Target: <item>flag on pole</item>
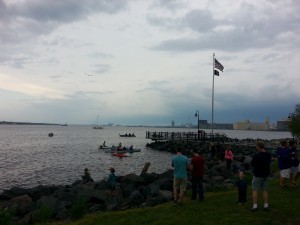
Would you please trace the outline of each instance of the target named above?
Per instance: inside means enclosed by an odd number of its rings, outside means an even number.
[[[215,69],[214,70],[214,75],[219,76],[219,71]]]
[[[220,64],[216,58],[215,60],[215,64],[214,62],[215,66],[215,69],[217,69],[223,72],[224,67],[223,66],[221,63]],[[215,73],[215,75],[216,75],[216,74]]]

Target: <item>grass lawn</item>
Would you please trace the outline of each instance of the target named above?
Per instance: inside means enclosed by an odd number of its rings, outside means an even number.
[[[300,188],[280,189],[278,183],[278,178],[270,179],[270,186],[269,190],[270,196],[270,210],[266,213],[262,208],[263,206],[261,194],[259,197],[259,210],[256,212],[251,212],[250,209],[252,205],[251,198],[251,188],[249,184],[248,189],[247,203],[241,206],[237,204],[237,190],[213,193],[205,193],[205,202],[191,201],[188,193],[183,206],[173,206],[170,202],[156,207],[133,209],[125,211],[110,212],[90,214],[76,221],[69,221],[49,223],[43,223],[43,225],[69,224],[74,225],[110,225],[114,224],[127,225],[153,225],[157,224],[170,225],[187,225],[192,224],[213,225],[218,224],[239,225],[243,224],[260,225],[300,225],[300,203],[299,199],[300,193]]]

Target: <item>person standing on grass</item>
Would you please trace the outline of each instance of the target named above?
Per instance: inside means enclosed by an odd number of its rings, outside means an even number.
[[[298,177],[300,173],[300,169],[299,162],[297,154],[297,144],[295,140],[290,140],[289,143],[289,153],[291,160],[291,185],[293,186],[297,186],[296,180]]]
[[[245,204],[246,203],[247,189],[247,183],[244,178],[244,174],[243,171],[240,171],[238,175],[239,175],[239,178],[237,182],[238,192],[238,201],[239,205]]]
[[[253,157],[251,161],[251,165],[253,169],[252,191],[253,206],[251,210],[253,212],[257,211],[258,205],[257,206],[258,195],[258,191],[261,190],[263,191],[264,209],[266,212],[269,208],[269,203],[268,182],[268,178],[270,174],[271,154],[267,153],[265,150],[265,146],[263,142],[257,142],[256,144],[256,148],[257,152]]]
[[[285,188],[287,187],[286,180],[291,178],[290,177],[291,169],[290,171],[291,166],[291,162],[290,153],[288,146],[288,142],[285,140],[284,139],[281,143],[281,148],[280,146],[277,150],[278,164],[278,166],[280,170],[280,186],[281,188]]]
[[[176,151],[176,155],[172,157],[172,165],[174,168],[174,179],[173,183],[174,199],[173,204],[176,205],[181,205],[183,204],[183,200],[187,185],[187,170],[189,165],[189,161],[187,157],[182,154],[182,149],[181,147],[177,147]],[[178,197],[178,192],[179,194],[179,200]]]
[[[205,162],[204,158],[200,155],[199,154],[197,149],[195,147],[193,150],[193,156],[191,160],[190,166],[189,168],[192,174],[192,200],[196,200],[197,198],[197,193],[200,201],[204,200],[203,186],[204,166]]]

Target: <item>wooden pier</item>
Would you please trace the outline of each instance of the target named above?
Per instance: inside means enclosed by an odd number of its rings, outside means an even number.
[[[155,131],[153,132],[147,131],[146,133],[146,137],[147,139],[151,139],[153,141],[213,141],[224,142],[226,138],[226,134],[213,133],[215,134],[209,133],[207,133],[201,130],[198,132],[159,132]]]

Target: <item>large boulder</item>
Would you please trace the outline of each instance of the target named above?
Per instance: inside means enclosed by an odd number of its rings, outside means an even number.
[[[173,193],[170,191],[164,190],[160,190],[159,192],[159,196],[163,197],[166,201],[169,201],[173,199]]]
[[[124,197],[127,198],[129,197],[132,192],[136,189],[135,183],[130,183],[123,182],[120,186]]]
[[[144,180],[144,181],[143,185],[147,185],[153,182],[159,178],[159,174],[153,173],[145,173],[140,175]]]
[[[16,210],[16,215],[22,217],[28,213],[33,209],[33,202],[31,198],[26,194],[27,195],[24,195],[12,198],[11,201],[17,205]]]
[[[144,178],[135,174],[130,174],[126,175],[122,177],[120,182],[122,183],[120,184],[125,183],[133,183],[136,187],[140,185],[144,184],[145,180]]]
[[[144,202],[144,197],[138,190],[134,190],[130,195],[129,198],[131,207],[137,206],[137,207]]]
[[[62,187],[58,186],[46,186],[40,185],[35,187],[34,187],[28,190],[28,193],[30,197],[31,197],[33,201],[35,201],[39,199],[43,196],[47,196],[51,195],[57,190]]]
[[[102,180],[98,182],[93,183],[95,184],[94,188],[98,190],[107,190],[108,188],[108,182],[104,180]]]
[[[11,188],[3,191],[0,197],[0,200],[8,200],[12,198],[24,195],[28,193],[28,190],[20,187],[13,187]]]
[[[170,170],[172,169],[168,170],[160,174],[159,173],[159,178],[162,179],[162,178],[173,179],[174,175],[174,170]]]

